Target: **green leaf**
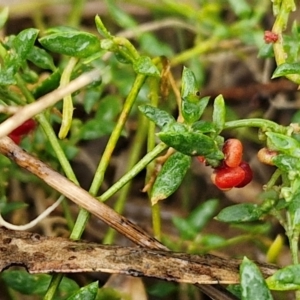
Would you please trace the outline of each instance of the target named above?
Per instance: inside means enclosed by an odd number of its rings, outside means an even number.
[[[185,240],[192,240],[196,237],[199,232],[192,227],[191,227],[189,223],[186,219],[180,217],[176,217],[176,216],[172,218],[172,221],[174,225],[179,232],[180,233],[180,237]]]
[[[293,195],[293,196],[290,203],[289,202],[288,210],[290,213],[292,227],[295,229],[297,228],[298,230],[300,227],[300,193],[298,192],[297,194]]]
[[[202,133],[208,133],[212,132],[214,133],[216,132],[215,127],[213,123],[208,121],[201,120],[196,122],[191,126],[191,127],[193,131],[198,131]]]
[[[272,160],[272,161],[274,164],[276,166],[281,170],[286,173],[290,172],[291,171],[299,170],[300,168],[300,164],[299,159],[292,156],[287,155],[283,154],[277,154]]]
[[[217,133],[219,133],[223,130],[225,122],[226,112],[225,103],[224,99],[222,95],[218,95],[220,96],[217,96],[214,102],[213,114],[212,118],[215,129]]]
[[[134,60],[133,65],[133,69],[134,69],[136,73],[141,74],[148,76],[160,77],[160,73],[157,67],[156,66],[148,56],[139,56],[137,60]]]
[[[241,222],[249,222],[259,220],[262,214],[261,210],[259,208],[256,204],[247,203],[243,203],[224,208],[216,217],[217,220],[220,221],[228,223]]]
[[[96,15],[95,20],[95,22],[97,30],[99,33],[101,35],[107,39],[112,39],[113,37],[110,33],[106,28],[103,23],[100,17],[98,16],[100,15]]]
[[[36,99],[52,91],[58,87],[60,83],[61,72],[58,68],[56,71],[49,76],[36,86],[36,87],[32,92],[32,93]]]
[[[191,161],[190,157],[178,152],[176,152],[170,156],[164,164],[156,179],[151,192],[151,200],[152,206],[159,201],[164,199],[168,197],[176,191],[180,185],[186,173],[190,166]]]
[[[39,41],[42,45],[42,46],[51,51],[62,54],[81,58],[85,58],[92,55],[101,50],[100,46],[100,42],[98,38],[94,35],[86,32],[72,31],[68,31],[66,32],[62,32],[53,34],[40,38]]]
[[[240,267],[240,278],[241,284],[242,300],[252,300],[256,299],[265,300],[272,300],[273,298],[269,289],[268,288],[266,283],[259,269],[255,264],[245,257],[244,258]]]
[[[96,299],[98,291],[98,282],[94,282],[82,288],[81,288],[70,296],[70,297],[67,298],[67,300],[79,300],[83,299],[88,300],[92,300]]]
[[[187,98],[191,98],[191,96],[196,96],[198,93],[198,88],[196,80],[194,75],[192,71],[189,69],[185,67],[183,69],[182,75],[182,79],[181,96],[183,99]],[[196,98],[193,99],[197,100],[198,99],[198,95]]]
[[[279,65],[275,70],[273,74],[272,79],[275,78],[292,74],[300,74],[300,63],[284,63],[280,65]]]
[[[201,231],[204,227],[211,219],[214,216],[219,203],[220,202],[216,199],[211,199],[206,201],[194,209],[188,217],[187,220],[191,227],[198,231]]]
[[[280,291],[299,290],[300,288],[300,276],[299,278],[300,270],[300,265],[298,264],[296,265],[291,265],[277,271],[271,276],[266,279],[266,282],[269,288],[269,289],[274,290]]]
[[[7,214],[18,209],[27,207],[28,205],[27,203],[21,202],[13,202],[9,203],[0,203],[0,213],[3,215]]]
[[[209,101],[209,97],[205,97],[201,99],[200,100],[197,96],[197,101],[190,101],[190,99],[186,98],[182,98],[181,108],[183,117],[188,124],[192,124],[198,120],[199,120],[203,113]]]
[[[9,271],[5,271],[0,275],[3,281],[11,288],[23,294],[28,295],[44,295],[48,288],[49,284],[51,280],[51,276],[46,274],[41,274],[33,275],[23,270],[11,270],[13,271],[7,270]],[[72,280],[64,277],[59,287],[60,293],[68,294],[79,288],[77,284]]]
[[[251,6],[244,0],[234,1],[236,0],[229,0],[230,5],[235,14],[239,17],[244,18],[249,18],[252,10],[251,11]]]
[[[118,5],[117,6],[116,1],[108,0],[110,1],[106,1],[106,4],[109,10],[109,12],[111,19],[115,20],[115,21],[120,27],[124,29],[127,28],[133,28],[137,26],[138,25],[136,21],[122,8]]]
[[[27,56],[33,47],[39,32],[39,30],[31,28],[22,31],[17,35],[13,41],[13,46],[18,56],[18,60],[21,61],[26,60]]]
[[[289,136],[282,134],[271,132],[266,132],[267,138],[267,144],[270,149],[282,152],[284,154],[290,155],[295,157],[300,158],[300,142],[299,142],[295,139]]]
[[[37,66],[43,69],[48,69],[54,71],[55,71],[56,68],[54,64],[52,56],[48,54],[45,50],[34,46],[35,47],[32,47],[27,56],[27,59]]]
[[[168,125],[172,123],[176,122],[174,118],[168,113],[165,111],[155,107],[148,105],[142,105],[138,107],[141,112],[148,118],[155,123],[158,127],[163,128]]]
[[[274,57],[273,45],[271,43],[269,44],[264,44],[260,47],[258,55],[259,58],[270,58]]]
[[[221,159],[223,158],[223,154],[218,148],[214,140],[211,138],[199,132],[175,132],[172,131],[168,132],[161,132],[157,134],[160,139],[169,146],[184,154],[192,156],[196,155],[197,156],[210,156],[210,158],[213,154]]]
[[[79,137],[85,140],[89,140],[98,138],[102,136],[110,134],[113,130],[115,126],[116,122],[115,120],[117,115],[119,114],[122,106],[121,103],[121,98],[111,95],[106,97],[101,100],[99,107],[96,114],[94,118],[88,121],[80,127],[79,133]]]

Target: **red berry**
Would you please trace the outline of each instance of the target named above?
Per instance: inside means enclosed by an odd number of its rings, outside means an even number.
[[[241,142],[237,139],[229,139],[225,141],[225,142],[222,150],[225,156],[224,161],[227,166],[233,168],[238,167],[242,160],[243,150],[243,146]]]
[[[253,178],[253,174],[252,170],[250,166],[247,162],[244,161],[243,160],[239,166],[241,168],[242,168],[245,173],[245,176],[242,182],[234,187],[241,188],[245,186],[249,183],[250,183]]]
[[[19,136],[28,134],[31,131],[35,128],[36,124],[34,120],[32,119],[30,119],[26,121],[21,125],[15,129],[10,133],[10,135],[15,136]]]
[[[223,190],[227,190],[232,188],[242,183],[245,177],[245,172],[240,166],[232,168],[228,167],[224,167],[216,169],[212,175],[211,179],[212,179],[213,183],[219,188]]]
[[[9,134],[9,137],[13,140],[15,144],[19,145],[21,141],[21,136],[15,136],[11,134]]]
[[[274,33],[271,31],[265,31],[264,34],[264,39],[267,44],[271,43],[275,43],[278,39],[278,34]]]

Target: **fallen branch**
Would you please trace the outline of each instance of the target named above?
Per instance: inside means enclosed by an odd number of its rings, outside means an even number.
[[[152,277],[170,281],[194,284],[237,284],[239,281],[239,270],[240,260],[229,259],[229,260],[211,255],[191,255],[183,253],[176,253],[168,251],[152,250],[134,247],[126,247],[102,245],[80,241],[72,241],[66,238],[54,237],[44,237],[34,233],[26,232],[13,231],[0,227],[0,272],[12,265],[22,265],[31,273],[44,273],[61,272],[65,273],[76,272],[95,272],[118,273],[132,276],[147,277]],[[277,269],[273,265],[260,264],[259,266],[262,272],[265,277],[272,275]]]

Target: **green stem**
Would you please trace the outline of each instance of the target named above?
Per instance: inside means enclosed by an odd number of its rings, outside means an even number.
[[[56,274],[52,276],[51,281],[48,288],[47,292],[43,299],[46,300],[52,300],[54,297],[57,289],[60,283],[63,278],[63,274],[61,272],[60,274]]]
[[[83,11],[86,1],[87,0],[73,0],[71,6],[72,8],[69,17],[68,21],[68,25],[74,27],[78,27],[78,26],[80,23]]]
[[[246,119],[231,121],[225,123],[224,128],[225,129],[232,129],[242,127],[256,127],[261,129],[264,131],[269,131],[281,133],[287,133],[287,128],[269,120],[257,118],[252,118],[250,119]]]
[[[288,56],[284,49],[282,32],[286,29],[289,18],[290,13],[296,9],[296,8],[295,4],[293,0],[283,0],[280,5],[280,9],[276,17],[272,30],[272,32],[278,35],[278,39],[273,45],[274,54],[277,66],[287,62],[286,61]],[[300,84],[300,78],[299,74],[290,74],[285,76],[292,81],[298,84]]]
[[[120,136],[123,129],[124,125],[127,120],[129,114],[138,94],[145,80],[145,76],[138,74],[132,88],[124,104],[124,107],[113,132],[108,142],[99,164],[94,178],[90,190],[91,195],[96,195],[103,181],[105,172],[106,170],[113,152],[116,144]]]
[[[89,190],[91,195],[96,195],[104,179],[104,176],[117,142],[120,136],[124,126],[125,122],[126,122],[132,107],[143,84],[145,80],[146,76],[138,74],[132,88],[124,104],[123,109],[120,115],[117,123],[113,131],[107,144],[99,164],[96,171],[93,181]],[[88,212],[83,209],[81,209],[75,224],[74,229],[71,235],[71,238],[76,239],[80,238],[90,215]]]
[[[169,147],[165,143],[160,143],[150,152],[145,155],[132,169],[121,178],[105,192],[99,197],[96,198],[103,202],[107,200],[127,183],[132,179],[141,171],[154,159],[165,150]]]
[[[152,224],[154,237],[159,240],[161,240],[161,225],[160,206],[159,202],[151,206],[152,214]],[[159,98],[159,83],[157,79],[155,78],[151,78],[150,85],[150,91],[151,89],[150,97],[150,102],[153,107],[157,107],[158,106]],[[149,124],[148,135],[147,152],[149,152],[153,150],[155,146],[155,133],[156,127],[154,122],[150,122]],[[153,175],[155,171],[155,161],[147,166],[146,183],[147,185],[147,183]],[[148,191],[148,195],[150,199],[150,194]]]
[[[265,189],[268,190],[272,188],[276,183],[278,179],[279,179],[282,174],[280,169],[276,169],[276,170],[272,175],[270,179],[266,185]]]
[[[194,47],[185,51],[183,51],[176,56],[173,57],[170,62],[172,66],[174,66],[182,63],[192,58],[193,57],[198,56],[201,54],[206,53],[211,50],[216,48],[217,45],[219,41],[214,37],[210,39],[209,39],[198,44]]]
[[[132,169],[139,159],[141,151],[145,141],[148,122],[146,118],[140,113],[140,119],[138,123],[138,128],[134,139],[132,143],[132,146],[129,151],[130,155],[126,169],[128,173]],[[131,186],[131,180],[123,187],[117,200],[115,206],[114,204],[114,209],[117,213],[122,214]],[[104,244],[112,244],[114,240],[116,233],[115,229],[109,228],[102,242]]]

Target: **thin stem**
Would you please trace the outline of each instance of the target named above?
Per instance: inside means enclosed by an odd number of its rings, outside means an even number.
[[[120,136],[123,129],[124,125],[127,120],[129,114],[138,94],[145,80],[146,76],[138,74],[132,88],[124,104],[123,109],[120,115],[117,123],[113,131],[107,144],[97,169],[92,183],[89,191],[91,195],[96,195],[104,179],[104,176],[117,142]],[[74,239],[79,239],[81,236],[87,222],[90,214],[83,209],[81,209],[75,224],[74,229],[71,236]],[[126,183],[126,182],[120,186],[122,187]]]
[[[276,62],[278,66],[286,62],[288,56],[284,49],[282,32],[286,29],[289,18],[290,13],[296,9],[296,8],[295,4],[293,0],[282,0],[281,4],[280,5],[280,9],[276,17],[272,30],[272,32],[278,35],[278,39],[273,45],[274,54]],[[298,84],[300,84],[300,78],[299,74],[289,74],[285,76],[290,80]],[[278,5],[278,3],[275,4]]]
[[[57,289],[60,283],[63,278],[63,274],[61,273],[60,273],[52,276],[51,281],[49,285],[48,289],[43,299],[46,300],[52,300],[54,297]]]
[[[275,132],[281,133],[285,133],[287,132],[287,128],[269,120],[257,118],[253,118],[249,119],[244,119],[226,122],[224,126],[224,129],[232,129],[242,127],[256,127],[261,129],[265,131],[269,130]]]
[[[108,142],[99,164],[94,178],[90,190],[91,195],[96,195],[104,179],[104,175],[107,168],[116,144],[120,136],[123,129],[124,125],[127,120],[129,114],[138,94],[145,80],[145,75],[138,75],[128,96],[124,104],[124,107],[120,116],[113,132]]]
[[[161,240],[161,224],[160,207],[159,203],[155,203],[157,204],[151,205],[152,217],[152,225],[154,237],[159,240]],[[150,96],[150,102],[152,106],[156,107],[158,106],[159,98],[158,94],[159,88],[159,83],[157,79],[156,78],[152,78],[150,84],[151,93]],[[155,146],[155,126],[154,122],[149,122],[148,136],[147,151],[149,152],[153,150]],[[148,165],[147,169],[146,180],[146,185],[150,179],[155,171],[155,162],[152,162],[154,163]],[[150,194],[148,191],[148,195],[150,199]]]
[[[160,143],[150,152],[145,155],[132,169],[121,178],[105,192],[99,197],[96,198],[103,202],[108,199],[119,190],[127,183],[132,179],[141,171],[154,159],[165,150],[169,147],[165,143]]]
[[[72,8],[69,17],[68,21],[68,25],[74,27],[78,27],[78,26],[80,23],[83,11],[86,1],[87,0],[73,0],[71,6]]]
[[[130,155],[126,169],[128,173],[132,169],[139,159],[141,151],[145,141],[146,136],[146,132],[148,123],[146,118],[140,113],[140,118],[138,124],[138,128],[134,140],[133,140],[131,149],[129,151]],[[117,213],[122,214],[131,186],[131,181],[129,181],[122,189],[114,207],[114,209]],[[112,244],[116,234],[116,230],[109,228],[103,240],[103,244]]]

